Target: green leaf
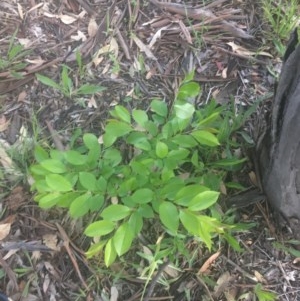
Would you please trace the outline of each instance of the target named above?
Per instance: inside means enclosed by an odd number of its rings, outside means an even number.
[[[73,188],[71,183],[64,177],[58,174],[48,174],[50,175],[46,175],[45,179],[47,184],[52,190],[60,192],[67,192],[72,190]]]
[[[90,193],[85,193],[74,199],[70,206],[69,211],[71,217],[76,218],[80,217],[84,215],[89,211],[88,200],[91,196]]]
[[[103,155],[103,158],[107,161],[108,161],[110,166],[113,167],[117,166],[122,160],[122,156],[119,150],[115,148],[109,148],[107,149],[106,149]]]
[[[117,105],[111,113],[112,116],[120,119],[121,120],[126,122],[126,123],[130,124],[131,120],[131,117],[129,112],[124,106],[118,105]]]
[[[51,87],[60,91],[62,91],[62,89],[61,85],[57,83],[51,79],[47,77],[40,74],[36,74],[36,76],[38,80],[39,81],[43,84]]]
[[[197,146],[198,144],[198,143],[195,139],[195,138],[190,135],[183,135],[179,134],[175,136],[174,136],[171,141],[184,148],[187,147],[191,148]]]
[[[174,108],[175,110],[176,116],[181,119],[190,119],[193,115],[195,111],[195,106],[189,103],[184,103],[182,104],[175,104]]]
[[[151,145],[148,140],[148,138],[146,134],[142,132],[138,132],[134,131],[135,132],[131,132],[126,139],[126,142],[133,145],[137,148],[148,151],[151,150]]]
[[[105,129],[105,133],[103,137],[104,145],[107,147],[111,146],[117,138],[121,137],[126,135],[132,131],[132,127],[128,124],[117,120],[111,120],[107,125]]]
[[[153,210],[151,206],[147,204],[141,204],[138,209],[137,211],[139,215],[140,214],[143,218],[154,218],[154,214]]]
[[[205,191],[209,190],[207,187],[195,184],[191,185],[188,185],[184,187],[179,190],[175,197],[175,203],[182,206],[188,206],[188,205],[193,198],[197,195]]]
[[[96,255],[100,253],[103,249],[107,242],[107,240],[102,240],[94,244],[92,244],[88,250],[88,251],[85,252],[85,254],[87,258],[91,258]]]
[[[180,87],[176,98],[182,100],[187,100],[190,98],[194,98],[198,96],[200,92],[200,87],[198,83],[191,81],[186,83],[185,83],[182,85]]]
[[[191,133],[191,134],[200,144],[215,147],[213,146],[217,146],[220,144],[216,136],[209,132],[204,130],[198,130]]]
[[[154,138],[158,133],[158,126],[152,121],[147,121],[145,124],[145,128]]]
[[[44,175],[49,174],[49,171],[44,168],[40,165],[36,164],[38,165],[31,165],[30,168],[31,173],[35,175]]]
[[[147,188],[142,188],[137,190],[132,194],[131,199],[134,203],[141,204],[145,204],[151,201],[153,197],[154,194],[153,191]]]
[[[69,208],[74,199],[80,195],[80,193],[78,192],[68,192],[59,196],[59,198],[57,200],[57,206],[64,208]]]
[[[191,234],[198,236],[198,229],[200,224],[198,219],[196,215],[193,213],[187,210],[180,210],[179,215],[180,220],[186,230]]]
[[[97,138],[94,134],[88,133],[87,133],[83,135],[83,141],[85,145],[89,150],[93,150],[98,149],[100,150],[100,145]]]
[[[71,93],[73,89],[73,83],[71,79],[68,74],[68,67],[64,65],[63,66],[63,67],[61,75],[61,79],[62,85],[64,92],[68,94],[68,95],[71,94]]]
[[[65,173],[67,171],[66,167],[61,161],[54,159],[46,159],[40,163],[42,167],[49,171],[53,173],[57,173],[57,174],[61,173]]]
[[[159,115],[163,117],[166,117],[168,113],[168,108],[166,103],[160,100],[155,99],[151,102],[150,106],[152,111]]]
[[[167,156],[168,154],[168,146],[164,143],[160,141],[158,141],[156,145],[156,154],[158,158],[163,158]]]
[[[255,293],[258,298],[259,301],[274,301],[276,300],[278,296],[273,292],[265,290],[264,291],[261,283],[259,283],[255,285],[254,290]]]
[[[46,195],[40,199],[39,200],[38,202],[40,207],[44,209],[47,209],[52,207],[57,204],[58,198],[59,200],[60,194],[58,192],[54,192]]]
[[[105,250],[104,257],[105,265],[108,267],[114,262],[117,256],[117,254],[114,246],[113,241],[112,239],[109,239],[106,245]]]
[[[142,110],[138,110],[134,109],[132,112],[132,116],[136,123],[140,126],[144,128],[145,126],[145,124],[148,120],[148,116],[146,112]]]
[[[220,114],[220,112],[215,112],[211,114],[207,117],[199,121],[198,125],[200,126],[200,125],[204,126],[202,125],[208,125],[212,123],[219,118]]]
[[[136,211],[132,213],[128,221],[128,223],[135,235],[139,234],[142,229],[143,225],[143,218],[140,213]]]
[[[118,228],[113,237],[113,243],[118,256],[120,256],[127,252],[130,248],[131,247],[134,236],[134,233],[128,223],[124,223]]]
[[[215,204],[218,199],[219,195],[219,192],[213,191],[205,191],[196,195],[188,204],[188,209],[191,211],[199,211],[204,210],[210,207],[214,204]]]
[[[74,92],[76,93],[74,94],[85,95],[94,94],[106,90],[106,87],[101,86],[97,85],[84,84]]]
[[[96,178],[94,174],[89,172],[80,172],[79,175],[79,180],[81,185],[87,190],[92,192],[96,190]]]
[[[105,220],[113,221],[117,221],[121,220],[130,215],[131,211],[132,210],[128,207],[123,205],[118,204],[114,204],[109,206],[104,209],[100,216]]]
[[[166,228],[170,230],[173,234],[176,234],[179,224],[179,216],[178,211],[176,206],[170,202],[164,201],[159,207],[159,215],[160,219]]]
[[[49,159],[49,155],[46,150],[44,150],[41,146],[37,145],[35,148],[34,152],[34,156],[37,162],[39,162],[39,163],[47,159]]]
[[[94,222],[87,227],[84,232],[85,235],[89,237],[97,237],[109,234],[110,233],[114,230],[115,226],[115,225],[112,221],[102,220],[100,221],[98,221]]]
[[[230,158],[228,159],[224,159],[217,161],[216,161],[212,163],[214,166],[223,167],[231,167],[236,165],[240,165],[240,164],[245,162],[246,160],[247,162],[247,158],[238,159],[236,158]]]
[[[87,205],[90,211],[93,212],[100,210],[104,203],[104,195],[102,194],[97,194],[95,195],[90,197],[87,201]]]
[[[67,162],[71,164],[76,166],[77,165],[81,165],[85,164],[87,160],[87,156],[81,154],[77,151],[73,150],[69,150],[64,153],[64,156]]]

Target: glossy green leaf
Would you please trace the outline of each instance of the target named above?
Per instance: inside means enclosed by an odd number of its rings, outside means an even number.
[[[57,192],[53,193],[50,193],[46,195],[39,199],[38,203],[41,208],[46,209],[50,208],[57,204],[57,201],[60,196],[61,195]]]
[[[112,116],[118,118],[123,121],[130,124],[131,120],[131,117],[129,112],[124,106],[118,105],[117,105],[111,113]]]
[[[76,166],[77,165],[81,165],[85,164],[87,160],[87,156],[83,155],[78,152],[74,150],[69,150],[64,153],[64,156],[67,162],[71,164]]]
[[[198,83],[191,81],[189,82],[187,82],[180,86],[177,96],[177,99],[183,100],[187,100],[190,98],[194,98],[199,95],[200,91],[200,87]]]
[[[152,111],[159,115],[163,117],[166,117],[168,113],[168,108],[166,103],[160,100],[155,99],[151,102],[150,106]]]
[[[41,162],[47,159],[49,159],[49,155],[47,151],[42,148],[41,146],[37,145],[35,148],[34,152],[34,156],[37,162]]]
[[[216,136],[213,134],[207,131],[203,130],[198,130],[191,133],[191,134],[200,144],[215,147],[213,146],[217,146],[220,144]]]
[[[190,119],[193,115],[195,111],[195,106],[189,103],[184,103],[182,104],[175,104],[174,109],[175,107],[175,112],[177,117],[181,119]]]
[[[128,207],[120,204],[112,204],[114,205],[110,205],[104,209],[100,216],[105,220],[113,221],[117,221],[121,220],[130,215],[131,211],[131,208]]]
[[[168,148],[167,144],[164,143],[160,141],[158,141],[156,145],[156,154],[158,158],[165,158],[168,154]]]
[[[153,210],[151,206],[147,204],[141,204],[138,209],[137,211],[139,215],[140,214],[143,218],[154,218],[154,214]]]
[[[168,229],[174,234],[177,232],[179,224],[179,214],[176,206],[170,202],[164,201],[159,207],[159,215],[160,219],[166,228]]]
[[[103,194],[98,194],[91,196],[87,201],[87,205],[90,211],[92,212],[99,211],[102,207],[104,203],[105,199]]]
[[[93,237],[97,237],[109,234],[110,233],[114,230],[115,226],[115,225],[112,221],[102,220],[101,221],[97,221],[92,223],[85,229],[84,233],[86,236]]]
[[[107,149],[106,149],[103,155],[103,159],[104,159],[110,163],[108,164],[112,167],[114,167],[116,166],[122,161],[122,157],[121,153],[118,149],[114,148],[109,148]]]
[[[110,238],[106,244],[104,255],[105,266],[106,265],[108,267],[115,261],[117,257],[117,253],[114,246],[112,238],[111,240]]]
[[[199,121],[198,125],[208,125],[212,123],[219,118],[220,114],[220,112],[215,112],[211,114],[207,117]]]
[[[193,185],[188,185],[184,187],[179,190],[175,197],[175,203],[182,206],[188,206],[188,205],[193,198],[197,195],[205,191],[209,190],[207,187],[195,184],[191,184]]]
[[[132,116],[135,121],[139,126],[144,127],[146,122],[148,121],[148,116],[146,112],[142,110],[140,110],[134,109],[132,112]]]
[[[50,173],[51,172],[40,165],[38,164],[35,165],[31,165],[30,168],[30,170],[33,175],[45,175]]]
[[[91,196],[89,193],[85,193],[85,194],[79,196],[75,199],[73,201],[70,206],[69,211],[71,217],[76,218],[80,217],[84,215],[89,211],[88,200]]]
[[[79,181],[82,186],[87,190],[92,192],[96,190],[96,178],[94,174],[89,172],[80,172],[79,175]]]
[[[132,244],[132,242],[134,238],[134,233],[128,223],[124,223],[117,229],[113,237],[113,243],[118,256],[120,256],[127,252],[130,248]]]
[[[147,131],[154,137],[158,134],[158,128],[157,124],[156,124],[152,121],[148,121],[144,124],[146,125],[144,126]]]
[[[103,249],[107,242],[107,240],[102,240],[98,242],[93,244],[89,247],[88,251],[85,252],[85,254],[87,258],[91,258],[96,255],[100,253]]]
[[[64,208],[69,208],[74,199],[75,199],[81,194],[78,192],[68,192],[59,196],[59,198],[57,200],[57,206]]]
[[[174,136],[171,141],[177,144],[181,147],[187,147],[191,148],[197,146],[198,144],[198,143],[193,136],[189,135],[177,134],[179,135]]]
[[[210,207],[217,202],[219,196],[219,192],[213,191],[205,191],[196,195],[188,204],[188,209],[191,211],[199,211],[204,210]]]
[[[46,159],[40,163],[42,167],[49,171],[53,173],[57,173],[57,174],[61,173],[65,173],[67,170],[66,166],[60,161],[59,160],[51,159]]]
[[[198,219],[196,215],[188,210],[180,210],[179,215],[180,220],[184,227],[190,234],[199,236],[198,235],[198,229],[200,224]]]
[[[147,136],[144,132],[139,132],[133,131],[135,132],[131,132],[126,139],[127,143],[134,145],[137,148],[148,151],[151,150],[151,145]]]
[[[143,218],[140,213],[136,211],[132,213],[128,221],[128,224],[131,228],[135,235],[139,234],[142,229],[143,225]]]
[[[89,133],[85,133],[83,136],[83,141],[86,147],[91,150],[92,149],[99,149],[100,151],[100,145],[97,138],[94,134]]]
[[[132,127],[128,124],[124,122],[116,120],[110,120],[105,129],[105,133],[103,136],[103,141],[105,146],[108,147],[112,145],[117,138],[121,137],[126,135],[132,131]]]
[[[134,203],[141,204],[145,204],[151,201],[153,197],[154,194],[153,191],[147,188],[142,188],[137,190],[132,194],[131,199]]]
[[[52,190],[60,192],[64,192],[71,191],[73,188],[71,183],[64,177],[58,174],[48,174],[50,175],[46,175],[45,179],[47,184]]]

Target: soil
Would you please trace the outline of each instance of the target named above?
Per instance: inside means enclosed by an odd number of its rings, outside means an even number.
[[[187,249],[198,258],[191,267],[188,262],[180,262],[178,271],[163,263],[147,287],[146,294],[142,297],[146,281],[140,274],[141,268],[130,266],[132,254],[127,255],[125,262],[116,263],[108,274],[101,258],[86,259],[85,254],[90,242],[82,236],[82,221],[70,219],[66,213],[59,209],[43,211],[32,200],[28,180],[24,175],[35,138],[59,148],[66,148],[74,132],[79,129],[101,135],[110,109],[118,103],[130,108],[147,108],[152,98],[161,98],[171,105],[175,91],[186,73],[195,70],[195,81],[200,82],[202,91],[196,103],[200,108],[213,97],[220,104],[233,102],[237,110],[261,101],[261,110],[271,105],[275,79],[270,69],[279,74],[281,61],[272,45],[265,42],[265,33],[271,30],[262,18],[263,14],[259,1],[175,1],[171,2],[112,0],[18,1],[3,0],[0,4],[0,53],[5,62],[13,34],[15,42],[22,44],[29,53],[16,61],[27,65],[5,68],[0,66],[0,160],[2,167],[0,194],[1,198],[0,249],[0,289],[14,300],[129,300],[254,300],[253,289],[260,282],[264,289],[277,293],[279,300],[300,300],[300,278],[299,253],[288,229],[274,223],[272,211],[265,200],[238,208],[237,222],[252,223],[253,228],[235,235],[244,251],[239,253],[225,247],[218,253],[198,249],[195,241],[188,242]],[[85,83],[101,85],[105,90],[92,96],[64,96],[59,91],[46,86],[37,80],[35,74],[40,73],[59,83],[62,63],[70,68],[75,89]],[[250,165],[243,176],[246,182],[253,183],[254,171]],[[76,51],[80,52],[85,70],[81,74],[76,59]],[[257,131],[257,122],[250,122],[247,129],[254,138]],[[165,281],[157,281],[162,274]],[[192,8],[184,10],[184,4]]]

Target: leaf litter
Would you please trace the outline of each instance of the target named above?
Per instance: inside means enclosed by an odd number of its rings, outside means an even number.
[[[112,300],[139,300],[145,281],[140,279],[141,270],[114,266],[120,277],[116,280],[101,273],[101,262],[87,262],[84,253],[88,243],[79,236],[82,231],[81,222],[72,223],[62,210],[42,211],[33,203],[25,185],[16,185],[19,177],[14,177],[18,169],[9,154],[9,149],[17,143],[21,128],[28,128],[28,135],[33,134],[32,117],[34,113],[38,124],[58,149],[64,149],[70,140],[71,134],[75,128],[94,131],[101,137],[102,123],[107,117],[109,109],[119,103],[134,101],[147,107],[150,99],[156,97],[170,99],[185,73],[195,69],[195,80],[201,83],[203,92],[197,101],[200,105],[206,103],[212,94],[221,104],[233,98],[237,106],[253,104],[260,95],[270,100],[269,92],[272,88],[266,65],[277,65],[278,61],[273,50],[265,46],[262,39],[260,9],[253,1],[183,1],[99,1],[68,0],[60,3],[48,0],[42,3],[34,1],[7,1],[0,2],[0,37],[2,42],[0,48],[2,58],[8,52],[11,37],[17,28],[15,43],[22,45],[28,52],[25,57],[26,65],[18,65],[23,59],[16,59],[14,73],[7,68],[0,69],[0,85],[1,103],[0,136],[2,143],[0,149],[1,168],[10,174],[6,187],[0,187],[3,198],[0,231],[1,266],[4,274],[0,279],[0,289],[16,300]],[[289,235],[283,238],[275,230],[267,204],[242,207],[240,217],[241,221],[256,221],[256,227],[239,235],[239,240],[245,251],[238,253],[228,250],[212,254],[204,250],[198,251],[195,241],[188,243],[186,248],[198,256],[194,267],[183,261],[175,269],[167,264],[161,274],[170,283],[167,289],[159,279],[154,277],[150,285],[156,289],[147,297],[177,300],[186,300],[187,289],[195,300],[233,300],[251,293],[256,283],[261,282],[267,288],[281,294],[280,300],[291,300],[296,297],[299,286],[299,263],[283,248],[275,248],[272,242],[278,239],[284,244]],[[100,83],[108,89],[83,100],[85,107],[42,85],[35,78],[35,73],[42,73],[56,81],[59,75],[59,64],[64,63],[76,70],[76,52],[81,54],[86,70],[85,77],[92,83]],[[208,286],[198,274],[198,270],[206,274],[216,282]],[[75,85],[81,81],[79,74],[73,77]],[[80,289],[85,290],[85,296],[79,297]],[[20,124],[13,122],[14,116],[18,116]],[[88,283],[93,276],[98,281]],[[141,266],[148,264],[142,260]]]

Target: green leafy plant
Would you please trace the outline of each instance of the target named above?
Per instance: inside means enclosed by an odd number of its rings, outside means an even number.
[[[261,284],[257,284],[254,288],[254,292],[259,301],[273,301],[277,299],[277,294],[273,293],[275,292],[268,291],[264,289],[263,288]]]
[[[106,88],[102,86],[98,85],[89,84],[87,83],[80,86],[76,87],[72,79],[71,74],[71,70],[65,65],[63,64],[60,78],[60,82],[58,83],[46,76],[40,74],[36,74],[37,79],[43,84],[59,91],[67,98],[75,98],[79,102],[81,102],[79,98],[85,95],[92,95],[99,92],[104,91]],[[80,70],[80,74],[82,77],[82,72],[84,72],[80,55],[77,55],[76,58],[79,65]]]
[[[194,236],[210,249],[213,245],[213,238],[221,234],[237,250],[239,245],[229,233],[235,227],[222,223],[222,217],[214,208],[219,196],[219,188],[228,171],[240,167],[244,159],[235,158],[229,149],[229,145],[237,144],[230,139],[232,132],[228,116],[222,117],[222,108],[212,102],[207,108],[196,109],[192,102],[200,91],[199,85],[192,81],[192,75],[188,75],[181,85],[173,105],[169,107],[165,102],[157,99],[152,100],[149,111],[135,109],[130,112],[123,106],[117,105],[111,112],[112,119],[109,119],[105,127],[101,145],[95,135],[90,133],[83,134],[82,143],[65,152],[52,149],[48,151],[39,146],[34,150],[37,163],[31,166],[31,172],[35,181],[31,188],[36,192],[35,199],[41,207],[46,209],[55,206],[67,208],[72,218],[79,218],[91,212],[96,213],[96,220],[87,226],[84,233],[95,240],[86,254],[90,257],[104,250],[104,262],[109,267],[117,258],[130,250],[135,239],[155,222],[160,225],[160,232],[165,234],[168,241],[163,250],[165,256],[174,256],[183,246],[183,241],[189,236]]]
[[[263,0],[262,3],[263,4],[264,16],[267,21],[271,27],[273,32],[271,38],[276,49],[279,54],[282,56],[284,55],[286,42],[294,28],[299,24],[299,18],[296,16],[299,16],[299,0],[293,0],[289,1],[283,0],[277,1],[276,3],[272,0]]]
[[[27,66],[27,63],[23,60],[25,56],[29,54],[32,51],[28,50],[25,50],[24,46],[18,43],[15,43],[15,40],[17,32],[16,30],[13,35],[11,37],[9,42],[9,46],[6,55],[1,55],[0,60],[0,71],[6,70],[10,70],[11,75],[17,78],[22,78],[22,74],[19,71],[23,69],[23,68]]]

